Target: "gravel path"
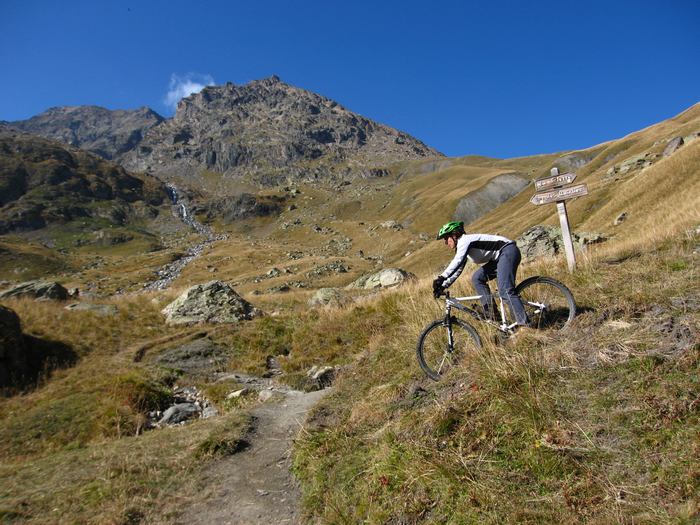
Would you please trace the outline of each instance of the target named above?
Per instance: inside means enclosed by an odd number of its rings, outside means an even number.
[[[241,452],[214,464],[204,472],[200,485],[204,487],[202,497],[197,503],[189,507],[180,517],[177,523],[182,524],[260,525],[283,524],[295,525],[300,523],[299,506],[300,493],[298,485],[291,472],[291,451],[293,440],[301,428],[308,412],[329,390],[308,393],[289,391],[283,393],[283,399],[279,401],[272,400],[253,410],[254,429],[248,439],[250,446]]]

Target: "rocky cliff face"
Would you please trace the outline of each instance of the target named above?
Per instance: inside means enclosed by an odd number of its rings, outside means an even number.
[[[274,77],[239,86],[231,84],[209,87],[182,100],[173,119],[150,129],[140,144],[122,158],[122,164],[131,169],[152,171],[165,177],[195,175],[203,170],[215,171],[234,177],[250,176],[257,183],[274,184],[290,180],[311,180],[383,175],[386,165],[403,160],[441,155],[411,136],[353,113],[331,100],[308,91],[291,86]]]
[[[110,110],[96,106],[78,106],[74,107],[60,107],[52,108],[27,120],[6,123],[18,130],[38,135],[93,152],[107,159],[116,159],[137,146],[147,131],[163,122],[164,118],[145,106],[135,110]]]
[[[0,130],[0,234],[15,231],[40,229],[51,223],[64,223],[77,218],[103,218],[114,224],[123,224],[136,217],[151,217],[157,214],[156,207],[169,200],[165,186],[153,177],[133,175],[120,166],[84,151],[32,135]]]

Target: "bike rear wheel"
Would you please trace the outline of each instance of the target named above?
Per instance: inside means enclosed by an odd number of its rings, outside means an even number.
[[[527,313],[531,327],[538,329],[550,329],[561,330],[567,328],[576,315],[576,307],[573,295],[565,285],[553,278],[537,276],[529,278],[518,285],[515,291],[519,295]]]
[[[421,368],[427,376],[436,381],[461,361],[469,353],[481,347],[481,340],[475,329],[467,323],[452,316],[450,324],[452,332],[453,347],[450,351],[447,324],[444,319],[438,319],[427,326],[420,335],[416,349],[418,361]]]

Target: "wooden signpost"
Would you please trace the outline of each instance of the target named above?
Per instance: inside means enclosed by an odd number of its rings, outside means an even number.
[[[586,184],[580,184],[566,187],[562,187],[573,182],[577,176],[573,173],[559,174],[558,168],[551,168],[551,177],[544,177],[535,181],[535,187],[537,191],[546,190],[535,194],[530,200],[531,204],[540,205],[556,202],[569,270],[573,271],[576,266],[575,255],[569,225],[565,201],[577,197],[583,196],[588,194],[588,190]]]
[[[546,190],[547,189],[560,187],[564,185],[572,183],[576,178],[576,174],[572,173],[558,174],[558,168],[556,176],[553,169],[552,171],[553,175],[549,177],[542,178],[535,181],[535,187],[536,191]]]
[[[586,195],[588,194],[588,192],[586,184],[580,184],[564,188],[560,188],[540,193],[535,194],[530,200],[531,203],[538,205],[562,201],[573,198]]]

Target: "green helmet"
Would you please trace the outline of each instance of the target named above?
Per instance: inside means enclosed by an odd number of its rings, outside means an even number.
[[[436,240],[440,240],[449,234],[455,232],[463,232],[464,222],[460,221],[453,221],[449,222],[442,226],[438,233]]]

